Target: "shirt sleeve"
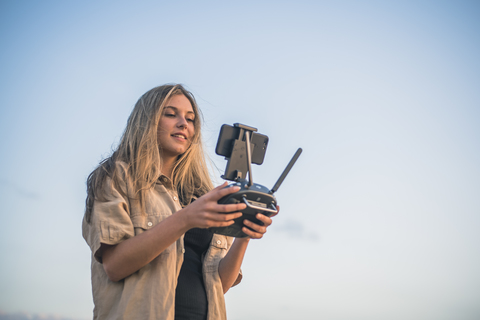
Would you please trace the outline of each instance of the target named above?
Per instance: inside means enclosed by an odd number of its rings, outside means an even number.
[[[114,245],[134,236],[134,229],[132,221],[130,217],[128,200],[113,186],[111,179],[106,179],[105,184],[106,201],[95,200],[93,206],[89,224],[84,217],[82,228],[83,236],[90,247],[94,257],[98,262],[102,263],[101,251],[100,250],[101,244]]]

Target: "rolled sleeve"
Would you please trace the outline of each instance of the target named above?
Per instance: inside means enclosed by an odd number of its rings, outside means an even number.
[[[127,201],[112,185],[109,179],[105,182],[108,187],[106,201],[95,200],[92,211],[90,224],[84,218],[82,229],[84,238],[90,247],[94,257],[98,262],[102,263],[101,251],[100,250],[101,244],[114,245],[134,236],[134,227],[129,212],[129,207]]]

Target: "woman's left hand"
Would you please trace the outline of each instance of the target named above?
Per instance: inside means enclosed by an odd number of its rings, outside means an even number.
[[[270,217],[267,216],[260,213],[256,214],[255,218],[259,220],[263,223],[263,225],[259,225],[254,223],[249,220],[245,219],[244,221],[244,225],[245,225],[242,229],[242,230],[249,238],[256,239],[261,239],[267,231],[267,227],[269,227],[272,223],[273,222],[271,218],[278,214],[280,208],[281,207],[277,206],[277,213],[274,214]]]

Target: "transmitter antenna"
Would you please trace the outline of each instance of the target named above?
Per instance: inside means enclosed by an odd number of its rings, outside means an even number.
[[[295,163],[302,152],[302,148],[298,148],[296,152],[283,172],[277,181],[274,186],[269,192],[271,194],[275,193],[283,182],[285,178]]]

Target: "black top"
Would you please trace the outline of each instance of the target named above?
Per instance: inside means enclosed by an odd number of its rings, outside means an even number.
[[[213,236],[213,233],[208,229],[203,229],[195,228],[186,232],[184,239],[185,250],[184,259],[178,279],[175,300],[175,319],[178,320],[186,319],[191,320],[205,320],[207,316],[208,303],[203,280],[202,265],[202,258],[208,249]]]

